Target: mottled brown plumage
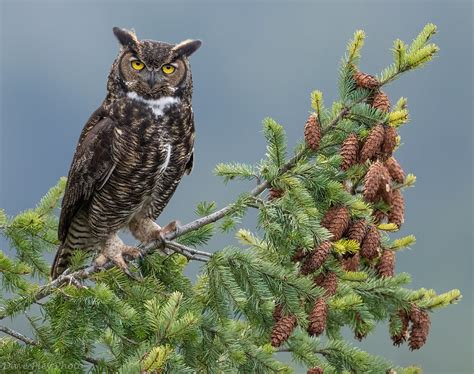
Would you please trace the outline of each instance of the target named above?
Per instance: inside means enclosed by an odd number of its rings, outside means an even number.
[[[201,42],[189,40],[176,45],[150,40],[138,40],[134,32],[114,27],[114,32],[121,45],[121,51],[112,66],[107,85],[108,93],[103,103],[91,116],[82,131],[70,169],[65,194],[63,199],[58,234],[61,243],[54,261],[51,275],[54,280],[70,265],[70,257],[75,249],[99,250],[101,254],[96,261],[99,265],[110,259],[128,273],[128,269],[122,255],[139,256],[138,249],[126,245],[118,238],[117,231],[123,228],[129,228],[135,237],[145,243],[160,239],[165,230],[172,229],[172,225],[163,229],[154,222],[169,201],[182,177],[191,171],[193,160],[194,122],[191,104],[192,94],[192,79],[188,57],[199,48]]]

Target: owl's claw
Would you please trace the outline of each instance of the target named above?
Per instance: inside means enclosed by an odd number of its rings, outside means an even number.
[[[123,256],[135,259],[143,255],[140,250],[134,247],[125,244],[116,236],[107,241],[99,256],[95,259],[95,265],[100,267],[104,265],[107,261],[111,261],[127,275],[131,278],[137,280],[141,280],[130,271],[126,261]]]

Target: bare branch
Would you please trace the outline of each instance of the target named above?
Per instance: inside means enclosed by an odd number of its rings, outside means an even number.
[[[29,345],[39,346],[39,343],[27,337],[16,331],[11,329],[6,326],[2,325],[0,325],[0,331],[17,339]]]

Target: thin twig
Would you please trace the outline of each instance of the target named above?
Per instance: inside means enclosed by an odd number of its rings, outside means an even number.
[[[0,331],[17,339],[29,345],[39,346],[39,343],[29,338],[14,330],[13,330],[6,326],[2,325],[0,325]]]
[[[14,338],[23,342],[28,345],[36,346],[40,346],[42,345],[38,342],[6,326],[2,325],[0,325],[0,331]],[[86,356],[84,360],[95,365],[100,363],[101,362],[97,359],[92,357]]]

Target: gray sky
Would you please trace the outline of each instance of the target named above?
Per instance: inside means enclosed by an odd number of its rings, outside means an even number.
[[[376,74],[391,61],[390,46],[395,37],[409,42],[428,21],[440,26],[434,41],[442,48],[439,57],[422,70],[405,76],[386,89],[393,102],[401,96],[407,96],[412,121],[401,130],[403,145],[396,155],[406,171],[418,175],[417,186],[406,193],[406,221],[401,234],[415,233],[418,241],[413,250],[402,253],[397,257],[397,270],[412,273],[414,287],[428,287],[440,292],[459,287],[464,295],[462,303],[433,314],[430,338],[422,351],[410,352],[405,348],[393,348],[384,325],[359,346],[389,358],[402,365],[421,364],[427,373],[472,373],[472,367],[472,193],[472,1],[281,1],[269,2],[153,1],[148,2],[6,1],[1,2],[1,40],[0,205],[13,215],[32,206],[67,171],[82,126],[104,97],[106,77],[118,47],[111,30],[113,26],[135,28],[139,37],[175,42],[190,38],[201,38],[205,44],[191,59],[195,84],[194,107],[197,131],[194,173],[183,180],[176,194],[160,219],[161,224],[178,217],[183,223],[191,219],[194,206],[200,200],[215,200],[220,204],[230,201],[249,185],[236,183],[225,186],[211,174],[214,165],[223,161],[257,162],[265,152],[261,128],[261,119],[271,116],[286,127],[290,145],[302,136],[302,127],[309,111],[309,94],[314,89],[322,90],[328,105],[336,98],[338,65],[348,40],[356,29],[366,30],[367,38],[362,54],[361,69]],[[217,249],[233,238],[213,240],[213,249]],[[244,222],[252,226],[253,218]]]

